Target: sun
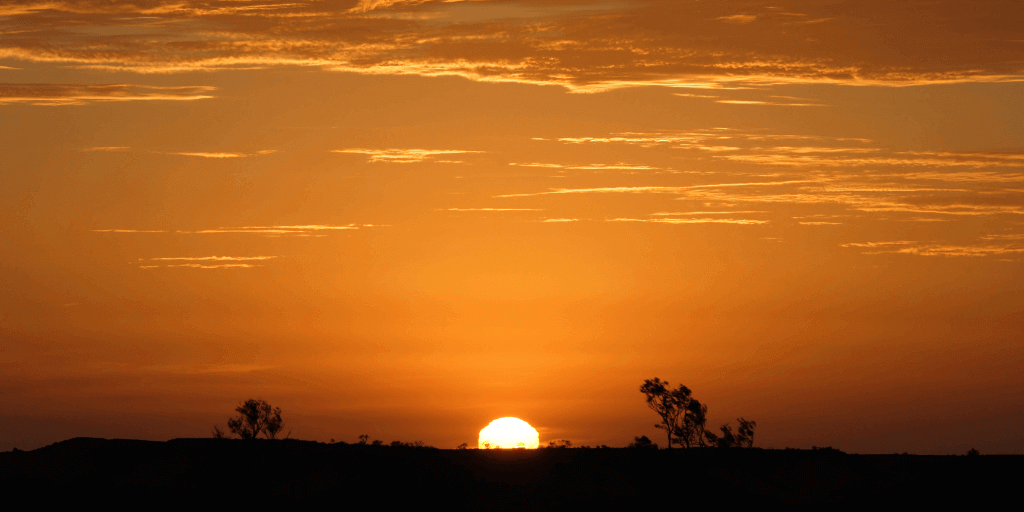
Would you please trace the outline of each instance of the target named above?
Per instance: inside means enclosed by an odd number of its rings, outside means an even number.
[[[494,420],[490,424],[480,431],[478,446],[480,449],[507,448],[518,448],[535,449],[539,447],[539,433],[525,421],[514,417],[505,417]]]

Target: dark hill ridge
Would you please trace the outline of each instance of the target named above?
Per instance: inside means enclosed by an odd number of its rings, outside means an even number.
[[[436,502],[454,508],[541,509],[588,505],[600,508],[635,508],[667,501],[685,504],[727,505],[731,503],[867,503],[977,502],[1015,496],[1024,456],[974,456],[852,455],[833,450],[693,449],[656,450],[626,449],[462,450],[316,443],[308,440],[258,441],[202,439],[177,439],[165,442],[76,438],[28,452],[0,452],[0,485],[8,496],[27,494],[49,499],[117,499],[153,501],[220,499],[239,501],[279,498],[294,501],[339,502],[356,496],[373,498],[376,505]]]

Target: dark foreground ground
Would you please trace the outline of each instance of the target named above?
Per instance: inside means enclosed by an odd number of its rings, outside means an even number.
[[[1024,456],[970,456],[850,455],[833,450],[722,450],[548,449],[524,451],[447,450],[316,443],[311,441],[252,441],[201,439],[178,439],[165,442],[76,438],[28,452],[0,452],[0,488],[7,499],[25,495],[43,503],[50,501],[125,501],[140,505],[266,502],[279,500],[361,508],[437,504],[452,508],[537,510],[584,506],[602,509],[636,509],[642,507],[682,509],[697,505],[728,507],[735,504],[822,503],[879,505],[978,504],[1008,499],[1017,500]]]

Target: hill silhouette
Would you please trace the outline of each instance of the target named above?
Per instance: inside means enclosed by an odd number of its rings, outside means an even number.
[[[13,493],[50,499],[73,497],[77,500],[121,500],[141,503],[172,502],[288,500],[297,503],[348,503],[357,497],[372,498],[374,506],[437,503],[456,508],[483,508],[501,510],[562,508],[568,506],[593,506],[601,509],[651,507],[668,500],[710,505],[787,503],[792,504],[904,504],[974,502],[1012,496],[1021,455],[978,456],[856,455],[833,450],[698,449],[654,450],[624,448],[512,450],[445,450],[404,446],[397,447],[291,440],[176,439],[165,442],[114,439],[74,438],[35,450],[0,453],[0,481],[9,496]]]

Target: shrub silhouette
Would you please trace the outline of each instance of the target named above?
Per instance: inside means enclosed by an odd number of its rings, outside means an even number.
[[[727,424],[721,426],[722,436],[717,436],[708,430],[705,434],[710,444],[724,448],[749,448],[753,446],[754,429],[756,426],[756,422],[746,420],[743,418],[738,418],[740,425],[738,432],[733,433],[731,426]]]
[[[244,439],[256,439],[261,433],[268,439],[275,439],[278,434],[283,429],[284,423],[281,417],[281,407],[272,408],[264,399],[249,399],[234,410],[240,414],[236,417],[228,420],[228,426],[231,432]]]
[[[658,445],[654,443],[646,436],[637,436],[634,441],[627,446],[627,448],[636,449],[657,449]]]

